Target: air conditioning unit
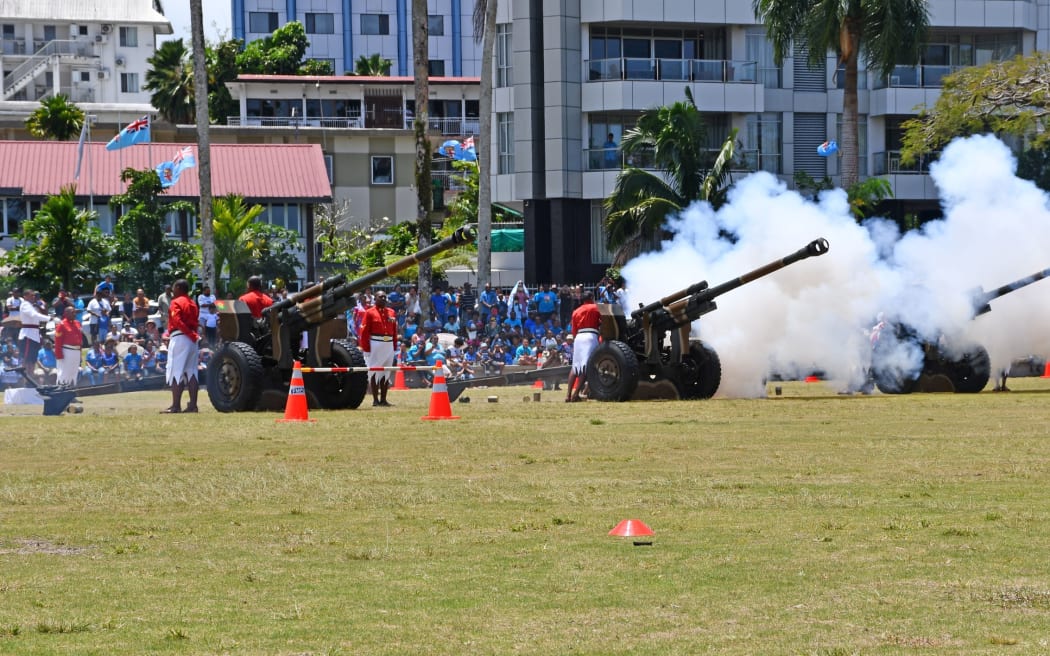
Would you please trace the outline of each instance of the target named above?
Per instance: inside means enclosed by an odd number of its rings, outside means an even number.
[[[112,24],[102,24],[101,27],[101,33],[104,34],[109,34],[112,30],[113,27]]]
[[[99,34],[94,37],[95,43],[103,44],[108,42],[108,36],[104,34]]]
[[[99,70],[97,76],[99,80],[105,80],[110,77],[110,73],[108,69]]]
[[[118,56],[115,58],[115,62],[116,66],[121,67],[125,66],[126,62],[125,57],[123,56]]]

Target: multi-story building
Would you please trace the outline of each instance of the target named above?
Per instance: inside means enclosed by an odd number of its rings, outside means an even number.
[[[511,0],[499,3],[497,19],[493,134],[491,148],[494,200],[517,206],[526,214],[526,276],[536,282],[598,279],[611,258],[604,246],[602,202],[612,192],[621,163],[618,150],[609,161],[606,143],[610,132],[617,144],[644,110],[682,100],[688,85],[705,117],[713,149],[719,146],[733,126],[737,128],[747,168],[771,171],[789,183],[798,171],[837,182],[837,161],[817,155],[817,146],[838,135],[844,97],[834,57],[828,57],[824,66],[812,69],[800,51],[776,67],[765,31],[752,12],[752,2],[737,0],[622,0],[615,2],[579,0]],[[1050,46],[1050,0],[930,0],[930,38],[918,65],[900,66],[884,79],[862,72],[859,92],[861,176],[887,175],[894,189],[894,212],[936,213],[936,192],[924,162],[907,168],[900,163],[901,123],[937,99],[943,76],[961,67],[1006,59]]]
[[[2,4],[3,14],[0,18],[0,102],[25,101],[36,105],[41,98],[62,93],[81,106],[92,104],[149,104],[150,94],[142,89],[148,67],[147,59],[154,54],[156,36],[172,34],[171,23],[155,8],[153,0],[11,0]]]
[[[411,76],[413,71],[413,52],[411,18],[411,0],[369,0],[354,2],[347,0],[232,0],[233,36],[247,42],[268,36],[280,26],[292,21],[304,24],[310,44],[306,57],[330,61],[336,74],[354,73],[356,59],[377,54],[393,63],[390,72],[393,76]],[[475,42],[472,20],[475,0],[428,0],[429,68],[431,76],[474,77],[480,75],[480,48]]]

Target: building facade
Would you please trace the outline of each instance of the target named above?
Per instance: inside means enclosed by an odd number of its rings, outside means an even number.
[[[62,93],[82,107],[86,104],[149,104],[150,94],[142,88],[148,66],[147,59],[154,54],[156,37],[173,33],[170,22],[154,8],[153,0],[81,0],[76,2],[53,0],[11,0],[2,4],[4,14],[0,16],[0,103],[23,101],[35,104],[45,97]]]
[[[775,66],[771,46],[749,3],[736,0],[626,0],[605,3],[582,0],[511,0],[499,4],[497,20],[493,134],[490,146],[495,201],[519,205],[526,217],[526,270],[529,281],[597,280],[612,259],[604,246],[602,202],[612,192],[622,161],[619,151],[605,147],[609,133],[617,145],[625,132],[635,126],[641,111],[682,100],[688,85],[704,115],[713,149],[736,127],[746,170],[768,170],[790,183],[797,171],[838,182],[837,161],[815,153],[822,141],[838,138],[843,94],[834,56],[816,69],[808,65],[803,51]],[[927,171],[928,160],[907,168],[900,163],[901,123],[938,98],[942,77],[959,68],[1007,59],[1050,46],[1050,0],[929,0],[931,31],[919,64],[897,67],[887,79],[860,73],[860,176],[886,175],[894,188],[895,211],[929,215],[937,212],[936,191]]]
[[[247,42],[265,37],[287,22],[298,21],[304,25],[310,44],[306,57],[330,61],[336,74],[354,73],[356,59],[377,54],[392,62],[391,76],[411,76],[413,69],[413,54],[411,16],[411,0],[232,0],[233,36]],[[474,0],[428,0],[429,53],[430,75],[441,77],[477,77],[480,73],[480,47],[474,41],[473,18]]]

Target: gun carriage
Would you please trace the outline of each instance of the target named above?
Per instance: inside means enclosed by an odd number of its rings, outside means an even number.
[[[364,354],[347,338],[346,311],[354,305],[354,295],[383,280],[442,252],[473,242],[477,235],[473,228],[464,226],[448,237],[422,250],[366,275],[347,282],[343,274],[333,277],[265,308],[263,318],[258,320],[252,317],[246,304],[238,300],[217,301],[220,335],[225,344],[212,356],[207,373],[208,397],[217,411],[228,412],[283,408],[295,361],[310,367],[365,367]],[[313,373],[305,377],[305,390],[308,403],[312,408],[335,409],[359,407],[367,392],[368,376],[364,371],[345,373]]]
[[[717,308],[715,301],[717,297],[799,261],[826,253],[830,249],[827,240],[821,238],[785,257],[711,288],[706,281],[701,281],[633,311],[628,319],[619,304],[599,304],[602,320],[600,328],[601,342],[587,362],[587,378],[590,398],[603,401],[625,401],[631,399],[662,398],[698,399],[710,398],[717,392],[721,379],[721,363],[716,351],[702,340],[690,339],[692,322]]]

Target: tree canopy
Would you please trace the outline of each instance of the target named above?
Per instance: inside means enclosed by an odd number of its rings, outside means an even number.
[[[1040,51],[1028,56],[962,69],[944,78],[942,91],[933,108],[925,108],[918,117],[903,123],[902,160],[910,164],[920,155],[941,149],[954,137],[983,132],[1012,135],[1029,139],[1034,147],[1044,147],[1050,138],[1047,132],[1047,120],[1050,115],[1050,88],[1046,85],[1050,77],[1050,54]]]
[[[392,64],[391,60],[383,58],[379,53],[375,53],[369,56],[362,55],[358,57],[355,63],[355,74],[362,76],[389,76]]]
[[[304,57],[309,43],[303,23],[296,21],[292,21],[275,30],[270,36],[249,42],[235,60],[240,73],[251,74],[295,75],[330,75],[334,73],[330,63],[322,60],[309,60],[304,63]]]
[[[76,138],[79,134],[85,120],[85,113],[66,96],[61,94],[42,99],[38,108],[24,121],[28,131],[32,136],[48,140],[66,141]]]
[[[164,119],[174,124],[193,124],[195,115],[193,77],[193,68],[189,52],[181,38],[163,42],[153,55],[146,60],[150,67],[146,73],[143,89],[151,92],[151,104],[157,108]]]
[[[779,65],[789,56],[796,41],[803,44],[807,50],[810,64],[823,69],[828,51],[834,52],[844,73],[843,120],[842,132],[838,140],[841,156],[841,186],[850,188],[858,180],[858,59],[863,56],[869,69],[881,77],[888,76],[897,64],[917,63],[929,23],[926,0],[752,0],[755,13],[765,24],[768,37],[773,45],[775,62]]]

